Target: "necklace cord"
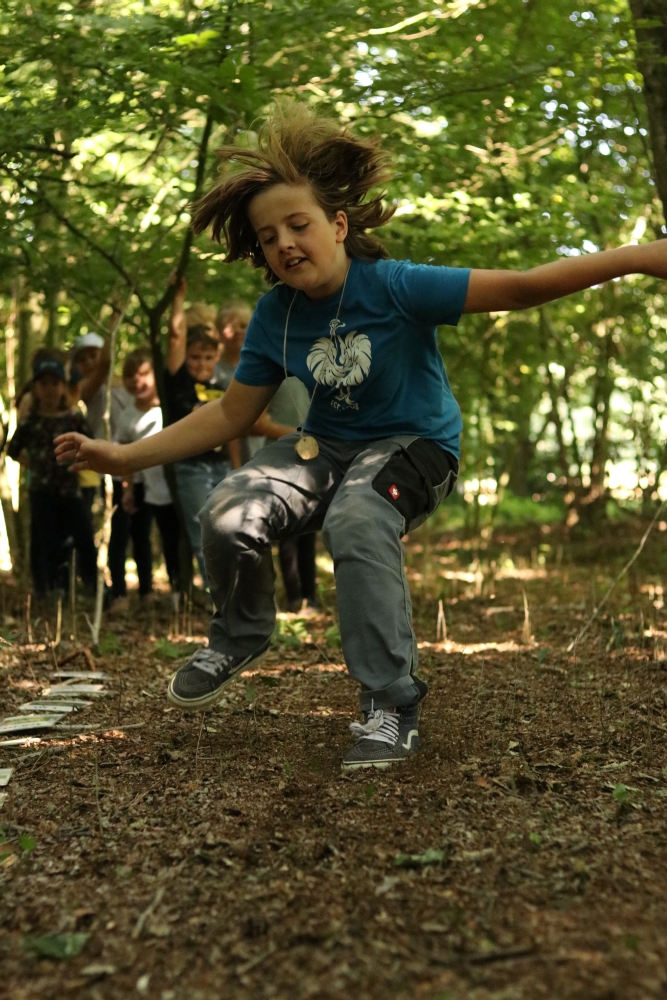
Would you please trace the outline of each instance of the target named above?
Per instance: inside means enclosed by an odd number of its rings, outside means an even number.
[[[287,343],[288,327],[292,309],[298,294],[298,288],[292,297],[287,311],[284,331],[283,346],[283,369],[285,381],[287,381],[289,377],[287,369]],[[339,325],[339,317],[345,292],[347,281],[350,272],[352,260],[350,260],[342,287],[341,294],[338,305],[336,315],[334,320],[330,321],[330,341],[334,343],[335,332]],[[309,401],[309,405],[300,427],[300,439],[304,438],[304,430],[319,383],[315,378],[315,386]],[[295,411],[298,412],[298,406],[290,385],[288,383],[288,390],[290,394]]]

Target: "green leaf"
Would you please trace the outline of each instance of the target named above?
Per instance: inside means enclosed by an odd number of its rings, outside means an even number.
[[[627,787],[621,783],[617,783],[614,788],[612,794],[613,799],[620,804],[623,804],[627,802],[629,798],[629,793]]]
[[[415,868],[432,864],[440,864],[444,862],[446,858],[446,851],[429,848],[422,854],[414,854],[410,855],[402,854],[398,854],[395,859],[395,865],[408,868]]]
[[[529,840],[535,847],[539,847],[542,842],[542,836],[534,831],[529,834]]]
[[[256,698],[256,691],[254,685],[248,683],[245,688],[245,696],[247,701],[251,704],[255,702]]]
[[[23,851],[27,853],[31,852],[35,848],[36,844],[36,840],[28,835],[20,835],[19,838],[19,845]]]
[[[73,957],[80,953],[89,937],[89,933],[72,932],[59,934],[46,934],[34,939],[27,939],[22,942],[24,950],[35,953],[41,956],[61,960]]]
[[[107,633],[101,640],[99,644],[99,649],[101,653],[105,655],[116,654],[120,654],[122,651],[122,646],[117,636],[113,633]]]
[[[327,644],[328,646],[340,648],[341,646],[341,637],[338,625],[333,625],[326,631],[325,636]]]
[[[207,30],[199,33],[191,33],[177,36],[174,40],[177,45],[188,48],[206,47],[212,41],[219,36],[220,32],[213,30]]]
[[[308,633],[303,620],[299,619],[289,620],[285,618],[280,618],[277,622],[273,637],[275,643],[289,647],[299,647],[308,637]]]

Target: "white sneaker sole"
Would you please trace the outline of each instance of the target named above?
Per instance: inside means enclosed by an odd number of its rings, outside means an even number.
[[[250,658],[244,663],[214,691],[195,699],[183,699],[173,692],[173,683],[178,671],[173,676],[170,681],[167,692],[167,700],[175,706],[185,711],[199,711],[206,710],[220,699],[226,687],[250,667],[260,662],[269,652],[270,646],[258,655]]]

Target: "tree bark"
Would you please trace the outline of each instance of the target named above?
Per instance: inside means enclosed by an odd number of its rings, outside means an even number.
[[[664,0],[629,0],[637,41],[636,61],[644,79],[644,92],[648,115],[650,141],[653,155],[653,172],[657,190],[663,206],[663,217],[667,219],[667,6]]]

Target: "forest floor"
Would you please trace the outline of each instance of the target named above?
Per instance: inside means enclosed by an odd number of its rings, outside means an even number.
[[[340,762],[350,742],[348,723],[356,717],[356,694],[336,642],[333,587],[327,556],[320,556],[323,604],[329,611],[303,623],[285,618],[269,657],[231,686],[225,699],[205,716],[179,713],[164,700],[167,680],[190,646],[206,635],[206,610],[195,612],[190,636],[172,634],[167,594],[154,610],[107,619],[105,649],[95,664],[110,675],[110,694],[76,716],[76,723],[100,728],[62,731],[31,748],[0,749],[0,766],[15,768],[0,815],[6,846],[0,849],[0,996],[11,1000],[142,997],[164,1000],[290,1000],[362,997],[368,1000],[643,1000],[667,997],[667,624],[662,587],[667,567],[667,536],[657,530],[573,655],[565,650],[639,539],[644,526],[630,524],[575,543],[536,527],[466,541],[450,533],[422,529],[406,542],[421,662],[431,692],[423,705],[421,753],[391,770],[341,775]],[[0,698],[7,715],[48,683],[54,653],[44,645],[45,623],[34,621],[32,645],[25,640],[21,595],[7,585],[5,611],[19,637],[0,651]],[[44,940],[80,953],[59,959],[39,955]],[[436,642],[438,598],[443,598],[448,641]],[[76,647],[63,641],[56,657]]]

